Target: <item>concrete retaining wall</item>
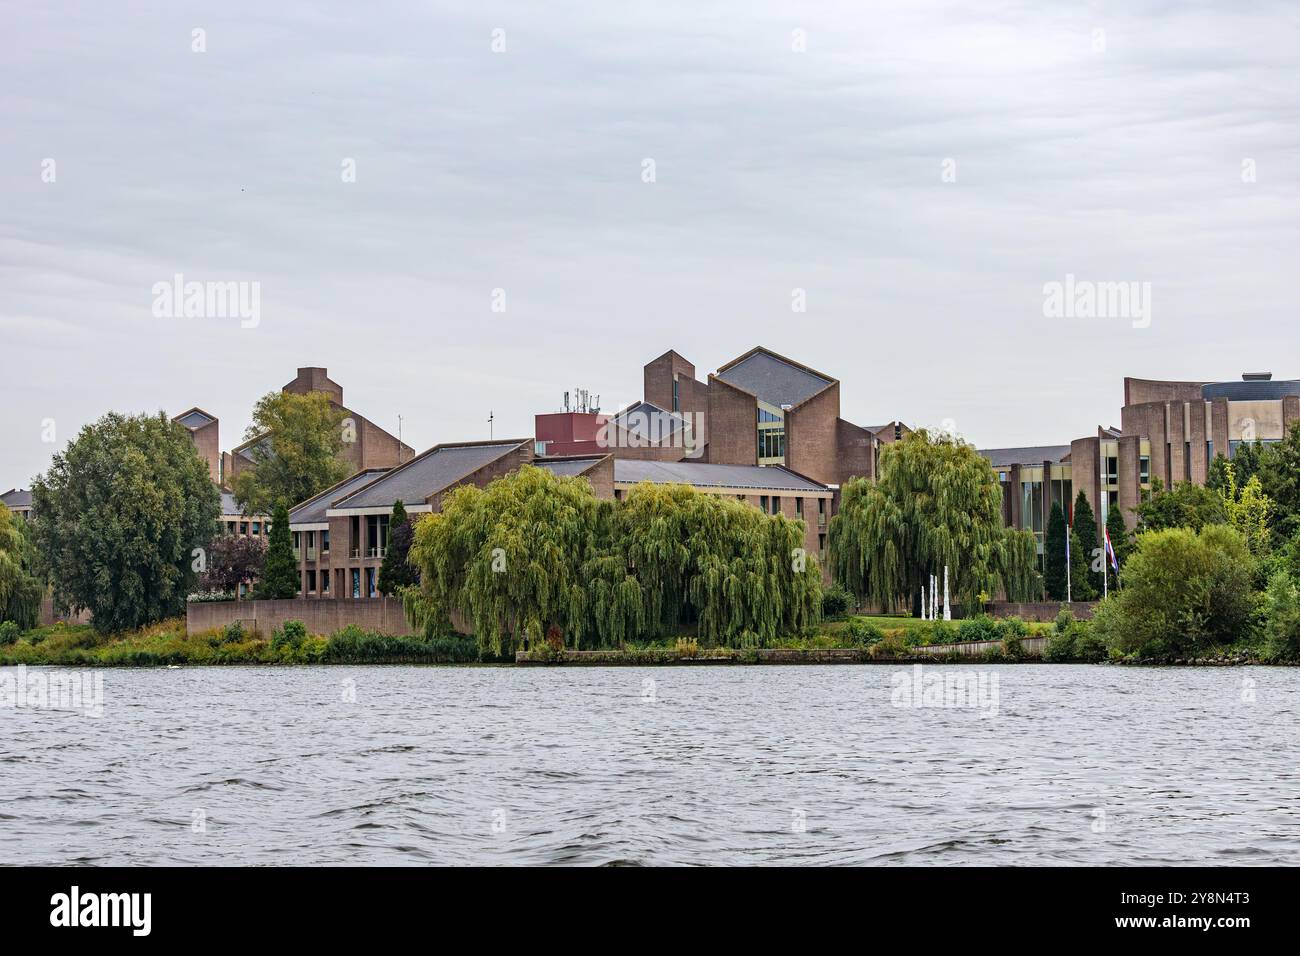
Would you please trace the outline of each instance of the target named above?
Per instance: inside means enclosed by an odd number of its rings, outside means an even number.
[[[405,620],[401,599],[382,597],[373,599],[303,599],[213,602],[192,602],[187,605],[187,634],[222,628],[238,620],[247,629],[268,636],[288,620],[302,620],[309,633],[327,635],[349,624],[354,624],[366,630],[398,636],[408,636],[413,632]]]

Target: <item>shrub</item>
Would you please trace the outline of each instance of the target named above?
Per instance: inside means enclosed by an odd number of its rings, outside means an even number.
[[[245,632],[241,621],[236,620],[227,625],[222,632],[221,644],[229,644],[240,643],[248,638]]]
[[[879,643],[885,636],[884,631],[874,622],[861,618],[852,618],[848,626],[848,634],[855,644],[866,647]]]
[[[1075,659],[1082,662],[1091,663],[1101,662],[1107,658],[1108,652],[1106,641],[1090,621],[1077,621],[1071,630],[1073,639],[1073,651]]]
[[[1070,609],[1063,604],[1055,619],[1053,625],[1056,633],[1061,634],[1068,632],[1075,619]]]
[[[276,629],[273,633],[271,644],[272,651],[278,653],[287,648],[291,651],[295,651],[299,649],[308,635],[305,625],[301,620],[294,619],[286,621],[282,628]]]
[[[698,656],[699,649],[697,640],[678,637],[675,643],[675,649],[679,656],[685,658],[694,658]]]
[[[997,622],[987,615],[978,615],[961,621],[958,627],[958,637],[961,642],[975,642],[996,641],[1001,639],[1001,632]]]
[[[908,656],[909,647],[901,632],[887,632],[881,640],[872,645],[869,650],[872,658],[895,658]]]
[[[1043,659],[1048,662],[1056,663],[1067,662],[1074,660],[1074,634],[1068,627],[1063,630],[1057,629],[1052,631],[1048,638],[1043,654]]]
[[[17,642],[19,634],[19,628],[17,622],[10,620],[0,622],[0,646],[4,646],[11,645]]]
[[[907,642],[914,645],[925,646],[939,644],[956,643],[959,639],[959,630],[957,625],[950,621],[937,620],[927,622],[906,630]]]
[[[1009,617],[999,621],[999,631],[1004,641],[1011,638],[1017,638],[1021,639],[1030,636],[1030,630],[1026,623],[1019,617]]]
[[[832,619],[846,614],[852,603],[852,598],[848,591],[841,586],[836,585],[823,592],[821,606],[823,619]]]
[[[1198,533],[1183,527],[1140,534],[1136,549],[1125,565],[1123,589],[1106,600],[1098,610],[1106,609],[1094,625],[1108,645],[1121,653],[1135,653],[1143,656],[1193,654],[1250,637],[1257,605],[1251,585],[1255,562],[1242,535],[1230,527],[1210,524]]]

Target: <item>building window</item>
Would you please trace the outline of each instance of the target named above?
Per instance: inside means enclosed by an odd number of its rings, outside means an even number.
[[[352,579],[352,597],[355,599],[359,599],[361,595],[360,573],[360,569],[352,569],[351,573]]]
[[[758,433],[758,458],[763,459],[778,459],[784,457],[784,429],[760,429]]]
[[[231,521],[226,523],[228,533],[232,535],[236,533],[236,522]]]
[[[321,530],[321,550],[322,554],[328,554],[330,547],[330,534],[328,530]]]
[[[243,535],[247,535],[248,531],[248,522],[240,522],[239,527],[239,534]]]
[[[1214,446],[1212,440],[1206,440],[1206,457],[1207,465],[1214,460]]]
[[[252,522],[252,532],[251,532],[253,536],[261,536],[261,523],[257,521],[254,522]]]
[[[369,597],[373,598],[377,597],[377,576],[375,568],[366,568],[366,590]]]
[[[776,515],[781,512],[781,498],[778,496],[772,496],[772,503],[771,514]]]
[[[1150,455],[1142,455],[1140,458],[1140,483],[1146,485],[1150,483]]]
[[[1190,441],[1185,442],[1184,457],[1184,480],[1191,481],[1191,453],[1190,451],[1191,445]]]
[[[760,510],[765,513],[769,513],[769,499],[767,495],[762,495],[760,498]]]
[[[330,594],[330,571],[322,571],[320,580],[321,590],[322,594]]]
[[[818,541],[819,555],[824,555],[826,547],[826,534],[822,533],[818,535]]]
[[[798,519],[802,519],[804,511],[803,502],[803,498],[796,497],[795,502],[795,514]]]
[[[315,593],[317,588],[317,572],[314,570],[307,570],[307,589],[308,593]]]
[[[672,386],[672,411],[676,412],[680,411],[680,393],[678,376],[674,374]]]

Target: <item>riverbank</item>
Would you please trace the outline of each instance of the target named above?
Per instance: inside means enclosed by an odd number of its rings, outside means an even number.
[[[1269,663],[1240,648],[1221,649],[1193,657],[1125,657],[1109,655],[1076,624],[1063,631],[1056,625],[984,619],[976,626],[895,617],[853,615],[825,623],[812,635],[782,639],[764,648],[703,647],[690,637],[652,643],[631,643],[620,649],[576,650],[543,646],[502,658],[481,654],[473,636],[452,635],[429,640],[421,636],[388,635],[348,626],[328,635],[311,634],[296,620],[268,635],[245,631],[240,624],[188,634],[184,619],[174,619],[122,635],[97,635],[89,625],[59,623],[25,632],[14,643],[0,644],[0,665],[121,667],[307,664],[513,664],[519,666],[660,666],[960,663],[1103,663],[1155,666],[1228,666]],[[986,640],[952,640],[961,635],[988,635]]]

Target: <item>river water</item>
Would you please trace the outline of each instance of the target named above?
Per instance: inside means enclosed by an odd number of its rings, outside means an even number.
[[[620,668],[405,667],[251,667],[105,670],[102,716],[28,706],[0,708],[0,864],[857,864],[892,865],[1037,864],[1300,864],[1300,671],[1278,668],[1127,668],[1100,666],[927,666],[922,670],[879,665]],[[984,683],[966,689],[929,690],[946,674]]]

